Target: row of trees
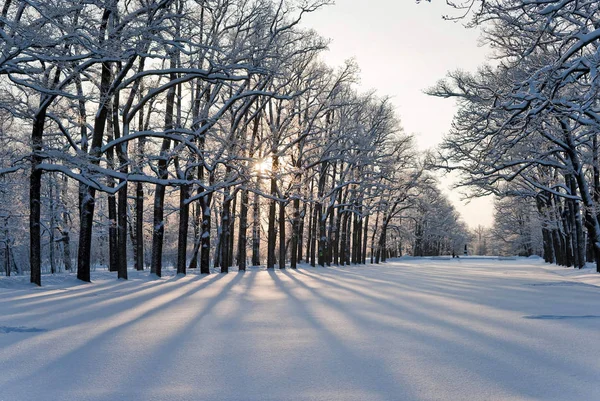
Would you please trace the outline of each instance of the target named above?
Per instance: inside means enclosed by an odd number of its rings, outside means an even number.
[[[600,64],[600,3],[595,1],[549,0],[468,1],[464,6],[473,26],[481,27],[484,40],[493,48],[496,59],[495,66],[482,66],[477,73],[454,72],[429,91],[432,95],[458,99],[460,109],[454,120],[452,132],[446,137],[436,164],[441,167],[464,172],[461,184],[474,188],[474,196],[492,193],[511,200],[503,200],[499,206],[519,210],[526,219],[519,220],[514,212],[512,224],[529,221],[532,210],[540,224],[545,261],[582,268],[586,261],[595,261],[600,273],[600,175],[598,135],[600,128],[600,102],[598,68]]]
[[[431,210],[430,201],[438,202],[451,219],[431,218],[451,233],[462,231],[452,207],[444,200],[414,153],[410,136],[403,134],[390,102],[371,93],[359,94],[354,88],[358,72],[352,62],[335,71],[318,60],[327,43],[314,32],[298,28],[302,16],[328,4],[325,0],[295,2],[284,0],[61,0],[40,2],[5,0],[0,17],[0,142],[1,236],[7,273],[29,261],[32,282],[41,285],[42,266],[49,266],[50,271],[77,269],[77,278],[89,282],[93,264],[106,257],[109,268],[126,280],[129,258],[140,271],[148,264],[152,273],[160,276],[167,253],[180,274],[193,267],[208,274],[212,265],[224,272],[236,264],[240,270],[266,261],[267,267],[296,267],[301,260],[320,265],[378,262],[400,254],[415,237],[421,248],[430,242],[441,252],[453,246],[448,234],[424,240],[424,217]],[[402,218],[413,222],[412,234],[401,228]],[[16,245],[28,237],[28,248]]]

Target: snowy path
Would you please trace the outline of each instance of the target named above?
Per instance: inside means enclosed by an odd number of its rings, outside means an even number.
[[[49,401],[120,400],[249,400],[362,400],[600,400],[600,288],[552,273],[537,261],[459,260],[404,260],[380,266],[236,273],[149,280],[144,275],[124,283],[99,273],[93,285],[74,285],[68,279],[38,290],[0,278],[0,401],[45,400]]]

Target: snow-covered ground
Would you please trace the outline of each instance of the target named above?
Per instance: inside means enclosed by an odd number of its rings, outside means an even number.
[[[130,281],[118,281],[106,272],[95,272],[93,284],[80,284],[70,276],[43,277],[46,287],[34,288],[23,278],[0,278],[0,401],[44,400],[168,400],[226,401],[267,400],[372,401],[381,400],[600,400],[600,294],[598,276],[590,269],[583,272],[545,265],[540,260],[446,259],[403,259],[377,266],[342,268],[303,268],[296,271],[258,271],[150,279],[147,272],[132,272]]]

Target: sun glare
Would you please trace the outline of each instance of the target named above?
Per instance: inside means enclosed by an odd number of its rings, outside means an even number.
[[[255,168],[257,172],[262,173],[266,173],[271,171],[272,167],[272,160],[270,159],[261,159],[256,161]]]

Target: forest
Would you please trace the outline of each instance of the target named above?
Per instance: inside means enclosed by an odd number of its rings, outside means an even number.
[[[596,270],[600,273],[600,217],[598,206],[600,199],[600,176],[598,135],[600,119],[598,67],[600,63],[600,4],[596,1],[506,1],[470,1],[455,7],[462,11],[449,19],[468,16],[470,26],[481,26],[482,38],[493,51],[489,64],[481,67],[476,73],[453,72],[428,91],[431,95],[456,99],[460,105],[451,130],[442,144],[434,165],[461,172],[460,185],[471,187],[474,195],[497,194],[495,231],[510,238],[510,231],[522,248],[531,250],[534,243],[541,245],[546,262],[582,268],[587,261],[596,263]],[[534,232],[539,238],[532,242]]]
[[[89,282],[91,271],[106,267],[124,280],[130,267],[160,276],[167,266],[184,275],[190,268],[202,274],[261,265],[296,268],[300,262],[319,266],[379,263],[408,253],[415,256],[460,254],[467,243],[476,253],[542,255],[547,262],[578,267],[594,261],[600,272],[600,196],[598,72],[600,61],[600,10],[597,1],[495,0],[455,5],[457,18],[481,29],[483,41],[494,51],[489,63],[474,73],[455,71],[427,91],[430,95],[457,100],[458,111],[451,130],[437,150],[419,153],[410,134],[403,131],[398,114],[385,94],[358,91],[359,66],[351,60],[341,66],[327,66],[320,57],[329,44],[317,32],[301,27],[302,17],[330,6],[329,0],[4,0],[0,17],[0,252],[4,275],[30,273],[31,282],[41,286],[42,272],[76,271],[78,279]],[[494,228],[470,232],[438,184],[441,171],[456,171],[469,196],[497,195]]]

